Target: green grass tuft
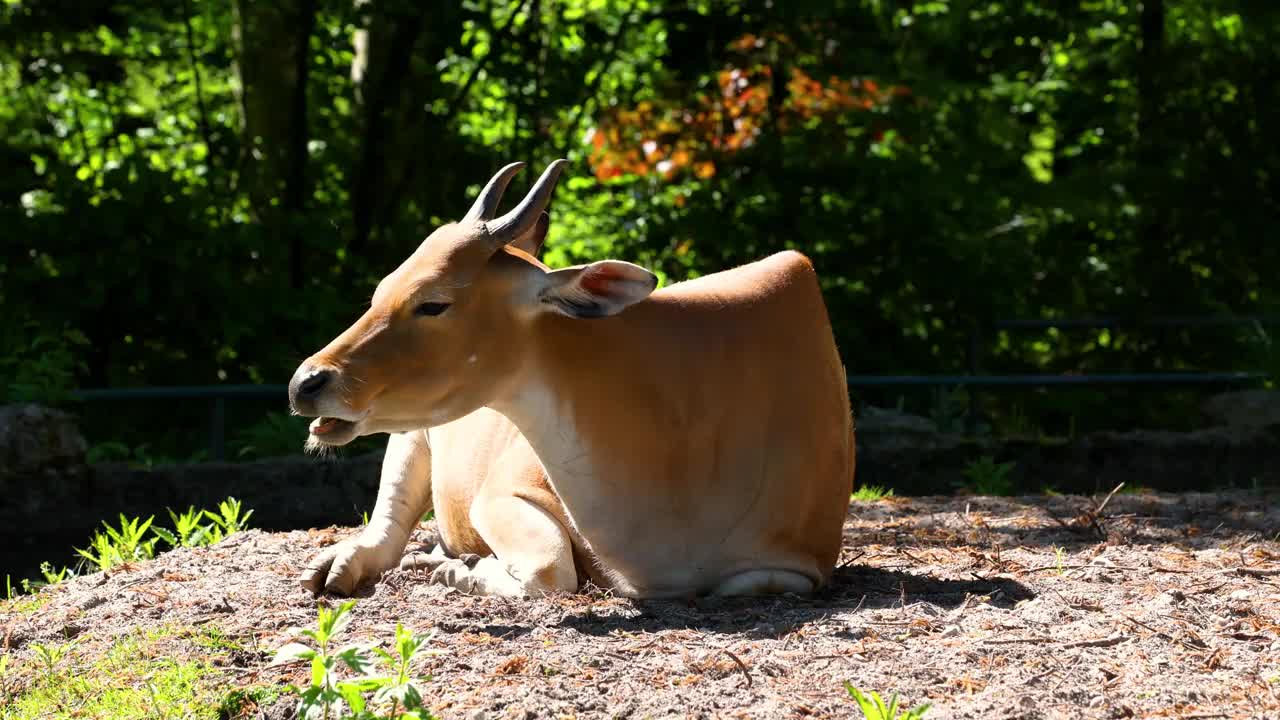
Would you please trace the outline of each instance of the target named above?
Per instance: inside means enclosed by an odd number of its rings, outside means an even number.
[[[157,645],[166,635],[165,630],[148,633],[134,633],[116,640],[102,657],[93,660],[77,649],[78,643],[33,647],[37,654],[30,684],[10,698],[4,713],[5,720],[23,720],[39,718],[77,718],[125,720],[163,717],[172,718],[219,718],[216,688],[219,672],[203,659],[176,660],[158,656]]]
[[[875,501],[894,496],[894,490],[872,485],[860,487],[850,495],[850,501],[866,502]]]
[[[910,710],[900,709],[898,696],[895,692],[887,704],[875,691],[861,691],[846,681],[845,687],[850,696],[857,702],[865,720],[922,720],[930,705],[926,703]]]

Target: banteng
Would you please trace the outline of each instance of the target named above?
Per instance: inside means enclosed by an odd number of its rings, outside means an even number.
[[[576,590],[585,579],[633,598],[814,591],[829,580],[837,558],[854,470],[854,435],[845,378],[815,271],[805,256],[788,250],[754,263],[656,290],[657,276],[636,265],[611,259],[553,271],[536,258],[548,227],[547,205],[565,161],[556,160],[515,208],[495,219],[500,197],[523,163],[508,164],[488,182],[463,220],[438,228],[376,288],[370,308],[353,325],[298,368],[289,386],[294,411],[312,418],[309,443],[338,446],[369,433],[390,433],[376,506],[363,532],[316,555],[301,579],[306,588],[346,594],[400,564],[411,530],[429,508],[437,515],[441,543],[434,554],[406,556],[404,566],[433,568],[431,579],[472,593],[517,595]]]

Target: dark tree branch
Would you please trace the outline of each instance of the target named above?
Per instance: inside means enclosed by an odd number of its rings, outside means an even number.
[[[364,125],[362,132],[360,161],[355,174],[352,196],[353,235],[349,244],[350,250],[359,251],[366,246],[373,231],[378,199],[382,185],[379,179],[385,165],[386,120],[388,109],[401,90],[401,83],[396,81],[407,74],[413,50],[422,29],[423,13],[419,12],[410,18],[401,18],[395,23],[385,61],[376,77],[367,76],[364,92]],[[377,48],[370,48],[370,64]],[[369,40],[371,44],[378,41],[371,33]]]
[[[295,82],[291,101],[289,165],[284,194],[284,207],[289,231],[290,279],[292,287],[296,289],[302,286],[305,275],[305,257],[303,249],[303,230],[300,226],[300,220],[305,211],[309,193],[306,172],[308,156],[308,83],[310,64],[310,37],[316,24],[317,0],[302,0],[299,7],[300,13],[295,44]]]
[[[516,17],[522,12],[529,0],[521,0],[519,4],[501,27],[491,27],[490,52],[478,60],[459,89],[446,107],[445,112],[432,123],[427,124],[427,132],[418,142],[415,148],[415,156],[423,145],[429,144],[432,132],[438,129],[447,127],[460,110],[478,76],[498,50],[494,49],[506,42]],[[385,197],[383,207],[390,208],[397,206],[414,179],[420,163],[408,163]]]
[[[508,34],[514,24],[515,18],[523,11],[529,0],[522,0],[501,28],[495,27],[491,29],[490,50],[486,55],[478,60],[461,87],[450,102],[441,118],[442,123],[446,124],[451,121],[460,109],[463,102],[469,94],[471,86],[477,78],[480,72],[484,70],[488,62],[496,54],[494,48],[508,39]]]

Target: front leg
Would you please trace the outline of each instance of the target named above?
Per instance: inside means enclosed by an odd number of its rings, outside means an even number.
[[[569,534],[557,516],[542,505],[559,502],[553,496],[523,488],[520,496],[503,491],[483,493],[473,504],[469,518],[495,554],[486,557],[454,559],[435,557],[425,560],[418,567],[432,569],[431,582],[450,586],[469,594],[525,597],[557,592],[575,592],[578,587],[577,576]]]
[[[301,584],[316,594],[323,590],[340,595],[349,595],[362,585],[376,581],[385,571],[397,566],[413,529],[431,506],[431,456],[426,430],[390,435],[382,466],[377,499],[368,523],[358,536],[330,547],[315,556],[301,575]]]

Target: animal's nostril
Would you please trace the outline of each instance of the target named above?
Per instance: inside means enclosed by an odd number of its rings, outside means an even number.
[[[301,381],[297,387],[299,396],[304,397],[313,397],[323,390],[330,380],[332,375],[331,371],[325,370],[317,370],[306,377]]]

